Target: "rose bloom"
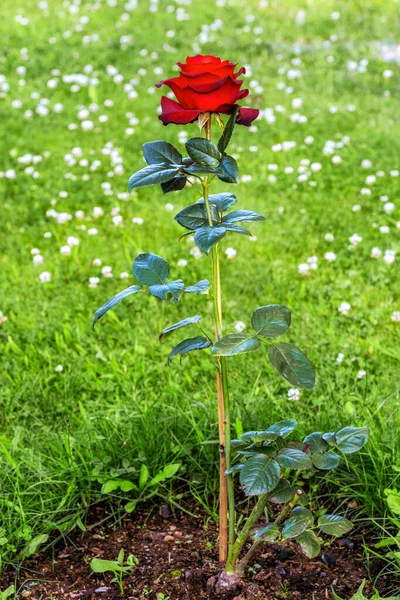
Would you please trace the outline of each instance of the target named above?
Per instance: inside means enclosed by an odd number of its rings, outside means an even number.
[[[245,72],[245,67],[240,68],[235,74],[236,64],[210,55],[197,55],[186,59],[185,63],[177,63],[181,70],[179,76],[164,80],[157,84],[157,88],[163,85],[168,86],[176,96],[177,102],[164,96],[161,100],[162,114],[158,117],[165,125],[172,124],[187,124],[196,120],[201,113],[207,112],[211,113],[232,114],[237,106],[237,102],[250,94],[248,89],[241,89],[243,81],[238,78]],[[239,124],[249,127],[259,114],[258,109],[246,108],[240,108],[236,121]]]

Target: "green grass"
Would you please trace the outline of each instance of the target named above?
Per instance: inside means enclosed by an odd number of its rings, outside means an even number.
[[[274,302],[290,306],[294,319],[287,339],[305,349],[318,371],[318,386],[295,402],[287,401],[288,385],[271,370],[262,351],[229,360],[233,414],[247,430],[288,415],[299,420],[301,431],[337,429],[345,424],[370,425],[373,438],[358,461],[341,470],[326,489],[346,510],[349,501],[357,500],[360,516],[384,517],[384,487],[396,487],[400,461],[399,324],[391,320],[392,311],[400,311],[399,258],[391,265],[369,258],[373,247],[399,252],[399,178],[388,173],[398,167],[400,125],[396,117],[399,98],[399,65],[384,63],[374,42],[397,39],[399,17],[396,2],[309,2],[304,25],[296,24],[297,2],[272,2],[264,9],[255,2],[227,2],[225,9],[195,0],[191,6],[181,5],[191,18],[178,22],[162,0],[156,13],[149,13],[147,2],[131,12],[130,20],[121,20],[123,3],[94,10],[84,1],[76,15],[57,2],[50,5],[48,17],[33,1],[20,4],[30,21],[27,27],[16,22],[17,7],[9,1],[2,7],[0,72],[6,76],[11,89],[0,99],[2,171],[16,169],[17,179],[1,178],[0,260],[1,310],[8,320],[0,326],[0,515],[2,563],[15,562],[34,536],[58,530],[62,536],[83,519],[89,506],[102,497],[98,469],[137,468],[145,461],[153,474],[168,462],[182,462],[182,476],[213,514],[217,481],[217,435],[213,365],[205,352],[165,365],[172,338],[159,346],[158,332],[187,315],[200,314],[211,329],[211,307],[207,296],[187,298],[177,307],[143,296],[126,300],[91,330],[93,312],[107,299],[134,281],[118,279],[141,250],[158,253],[171,263],[171,275],[191,283],[211,275],[208,258],[194,259],[172,215],[198,198],[192,189],[163,197],[160,190],[151,187],[118,199],[126,189],[128,176],[142,166],[141,143],[162,138],[180,146],[178,132],[185,129],[190,137],[198,135],[197,125],[163,127],[156,115],[161,92],[149,93],[155,82],[172,73],[173,63],[194,52],[211,53],[251,66],[249,103],[262,109],[283,105],[273,124],[258,119],[255,131],[237,127],[231,148],[238,160],[241,175],[252,175],[252,181],[228,188],[238,196],[238,208],[255,209],[269,220],[251,228],[257,242],[232,236],[223,244],[238,250],[235,259],[222,258],[225,332],[233,332],[236,319],[248,323],[255,307]],[[84,86],[75,94],[61,76],[84,72],[85,65],[92,65],[99,85]],[[110,141],[119,150],[125,173],[109,177],[110,157],[101,151]],[[309,176],[316,186],[297,181],[297,169],[303,159],[322,163],[322,170]],[[68,166],[63,157],[79,146],[83,159],[102,161],[96,172],[80,165]],[[61,224],[45,215],[51,207],[60,212],[85,211],[84,219]],[[94,131],[82,131],[77,111],[95,102],[100,108],[89,117],[95,124]],[[44,157],[35,167],[41,176],[35,180],[16,159],[27,153]],[[323,151],[326,140],[338,140],[349,135],[349,142],[335,151],[343,160],[337,165]],[[306,278],[298,275],[298,265],[317,255],[320,267]],[[223,28],[209,32],[209,41],[199,41],[200,28],[222,18]],[[371,187],[371,195],[360,195],[367,174],[385,171]],[[113,268],[114,278],[105,279],[92,263],[96,257]],[[34,92],[49,100],[49,115],[39,117]],[[366,73],[350,73],[346,64],[368,58]],[[70,235],[80,238],[69,257],[59,253]],[[272,152],[272,145],[293,139],[297,145],[287,152]],[[124,83],[115,84],[105,68],[113,64],[124,77]],[[137,99],[129,99],[122,85],[136,78]],[[391,216],[384,213],[381,194],[397,205]],[[31,248],[40,248],[45,264],[33,266]],[[126,135],[127,113],[135,113],[134,135]],[[118,206],[124,221],[116,228],[110,211]],[[290,80],[278,70],[300,69],[301,77]],[[356,232],[364,239],[350,251],[348,238]],[[338,306],[345,301],[353,306],[347,317],[339,314]],[[37,276],[44,271],[51,272],[52,283],[41,284]],[[308,117],[303,125],[289,120],[296,111]],[[99,34],[99,41],[83,44],[83,35]],[[90,17],[80,32],[74,30],[81,16]],[[291,95],[278,88],[279,81],[295,88]],[[104,217],[92,218],[93,207],[103,207]],[[335,263],[323,260],[329,250],[338,254]],[[95,290],[87,286],[92,276],[102,279]],[[292,98],[303,98],[302,108],[291,109]],[[120,36],[133,36],[127,48],[121,47]],[[104,195],[103,182],[111,183],[112,195]],[[29,60],[21,59],[20,48],[29,48]],[[361,168],[362,159],[371,159],[373,168]],[[58,77],[58,87],[47,88],[47,81]],[[390,67],[395,74],[388,80],[381,73]],[[27,66],[26,76],[15,73],[19,65]],[[54,103],[63,103],[62,113],[53,113]],[[329,47],[323,44],[334,34],[338,38]],[[176,266],[180,258],[188,258],[187,267]],[[23,117],[25,109],[35,112],[30,120]],[[99,229],[96,237],[86,234],[91,227]],[[340,20],[331,20],[331,12],[340,11]],[[334,242],[324,240],[327,232],[335,234]],[[383,224],[391,228],[387,235],[378,230]],[[13,108],[11,102],[20,99],[23,108]],[[143,226],[131,223],[138,216],[144,219]],[[356,375],[361,368],[368,374],[360,380]],[[295,167],[293,175],[283,172],[287,166]],[[99,115],[108,115],[108,122],[98,122]],[[307,135],[315,138],[312,144],[303,143]],[[70,123],[79,124],[76,131],[67,130]],[[345,355],[342,363],[335,362],[339,352]],[[268,164],[278,164],[278,171],[268,170]],[[175,204],[172,212],[165,209],[166,202]],[[229,187],[217,183],[213,191]]]

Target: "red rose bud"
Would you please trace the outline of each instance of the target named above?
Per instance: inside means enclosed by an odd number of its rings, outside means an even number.
[[[172,100],[164,96],[161,98],[162,113],[158,118],[166,125],[171,123],[180,125],[190,123],[196,120],[199,114],[206,112],[230,115],[234,110],[238,102],[249,94],[249,89],[241,89],[243,82],[238,77],[245,72],[244,66],[235,73],[236,64],[227,60],[223,61],[218,57],[197,55],[193,57],[187,57],[186,63],[177,63],[181,70],[179,76],[161,81],[157,86],[166,85],[170,88],[176,97],[177,101]],[[236,123],[249,127],[259,114],[258,109],[240,108],[237,118]]]

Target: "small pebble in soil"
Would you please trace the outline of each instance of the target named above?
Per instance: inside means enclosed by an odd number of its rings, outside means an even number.
[[[172,514],[168,505],[161,505],[159,511],[160,516],[164,519],[166,519],[171,518]]]
[[[322,553],[321,557],[323,561],[326,565],[331,566],[335,564],[336,562],[336,557],[332,555],[324,553]]]
[[[103,587],[96,588],[95,591],[97,593],[101,593],[109,591],[110,588],[105,586],[101,586]]]

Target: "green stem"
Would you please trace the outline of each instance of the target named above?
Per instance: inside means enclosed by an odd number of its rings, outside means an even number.
[[[233,545],[231,546],[225,568],[227,574],[233,574],[237,572],[236,564],[243,547],[250,535],[251,530],[260,518],[263,513],[268,501],[267,495],[265,494],[260,496],[253,509],[250,515],[247,519],[242,529],[238,535]]]
[[[248,551],[238,565],[235,564],[239,556],[241,549],[246,541],[245,539],[236,557],[235,563],[233,565],[233,572],[235,572],[242,576],[244,573],[245,568],[255,553],[257,549],[264,541],[261,539],[256,539]],[[274,522],[275,525],[279,525],[288,515],[292,509],[297,503],[301,494],[300,489],[295,495],[292,500],[280,513],[277,517]],[[255,524],[258,519],[254,519],[252,524]],[[264,499],[268,498],[265,494]],[[251,519],[252,515],[248,518]]]
[[[227,543],[226,502],[228,502],[229,522],[229,533],[228,537],[230,546],[234,543],[236,523],[234,489],[232,476],[225,476],[224,472],[231,465],[231,446],[230,413],[228,378],[226,361],[225,357],[217,357],[217,382],[220,443],[220,493],[220,504],[223,508],[220,512],[220,560],[225,561],[227,554]],[[211,250],[213,305],[215,338],[217,342],[222,336],[223,329],[222,310],[222,291],[220,269],[220,245],[218,242]],[[208,176],[203,180],[203,192],[209,225],[213,226],[211,210],[209,199],[209,190],[210,180]],[[210,118],[205,125],[206,137],[209,141],[211,137],[211,123]]]

